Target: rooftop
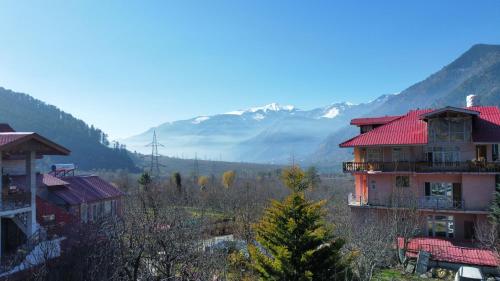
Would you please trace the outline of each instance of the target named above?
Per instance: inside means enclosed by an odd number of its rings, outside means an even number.
[[[461,264],[496,267],[500,265],[499,257],[496,256],[493,251],[489,250],[463,246],[455,244],[451,241],[445,239],[425,237],[412,238],[408,245],[407,255],[411,257],[416,257],[421,250],[431,253],[431,259],[437,261]],[[399,238],[398,241],[400,247],[403,247],[403,239]]]
[[[500,142],[500,111],[498,107],[494,106],[478,106],[460,109],[450,108],[449,107],[437,110],[427,109],[410,111],[405,115],[398,118],[393,117],[394,119],[370,131],[357,136],[340,144],[340,147],[371,146],[390,145],[424,145],[428,143],[427,128],[427,123],[424,118],[449,110],[460,110],[462,113],[474,115],[474,127],[472,133],[472,138],[474,142],[478,142],[491,143]],[[368,119],[365,123],[372,119],[382,119],[388,117],[377,117],[375,118],[367,118],[355,119],[350,123],[362,124],[364,119]]]

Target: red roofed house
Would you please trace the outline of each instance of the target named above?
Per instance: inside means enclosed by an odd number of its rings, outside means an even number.
[[[125,194],[117,188],[97,176],[75,176],[72,169],[67,169],[69,165],[61,165],[61,169],[54,168],[50,174],[41,174],[35,171],[35,161],[46,155],[69,155],[69,150],[35,133],[16,132],[6,124],[0,124],[0,170],[2,174],[0,186],[0,258],[13,253],[30,238],[39,237],[39,233],[57,234],[61,236],[63,227],[67,224],[92,222],[108,215],[120,215],[121,198]]]
[[[355,181],[355,192],[349,198],[348,203],[355,217],[361,218],[392,208],[417,208],[423,218],[421,227],[423,236],[448,239],[454,241],[473,240],[475,235],[475,224],[486,222],[496,186],[500,185],[500,111],[498,107],[486,106],[471,106],[464,108],[447,107],[434,110],[413,110],[404,115],[354,119],[351,123],[361,128],[359,135],[340,144],[340,147],[354,148],[354,161],[342,163],[344,172],[353,174]]]
[[[29,132],[16,132],[9,126],[5,124],[0,124],[0,170],[2,174],[2,178],[0,181],[0,255],[14,251],[21,245],[25,243],[26,239],[36,234],[39,227],[36,220],[37,216],[36,200],[37,188],[37,182],[44,180],[37,175],[35,168],[36,160],[41,158],[45,155],[68,155],[71,151],[35,133]],[[10,175],[15,176],[22,177],[22,181],[16,183],[12,181]],[[17,186],[22,183],[23,187]]]

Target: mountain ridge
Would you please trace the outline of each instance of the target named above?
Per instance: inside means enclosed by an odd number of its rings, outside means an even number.
[[[500,45],[476,44],[470,48],[455,60],[423,80],[412,85],[398,94],[389,98],[385,103],[364,115],[360,115],[357,117],[370,117],[384,115],[397,115],[406,114],[410,109],[421,108],[436,108],[446,106],[454,106],[461,107],[465,106],[466,96],[472,94],[476,95],[480,104],[500,106]],[[333,132],[321,143],[316,151],[311,155],[307,161],[319,165],[330,165],[334,162],[344,161],[352,157],[350,150],[338,148],[338,144],[358,134],[358,129],[347,125],[343,128],[340,128],[337,132]]]

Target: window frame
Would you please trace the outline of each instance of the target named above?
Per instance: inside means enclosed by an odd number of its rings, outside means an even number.
[[[382,162],[383,160],[383,148],[381,147],[369,147],[367,148],[366,149],[366,162]],[[377,155],[378,153],[378,157],[373,158],[374,155]]]
[[[437,215],[428,215],[426,218],[426,225],[427,235],[431,237],[455,238],[455,217],[452,215],[435,214]],[[439,225],[444,224],[446,228],[445,234],[444,236],[438,235],[435,234],[438,233],[436,230],[436,225],[438,225],[439,223]]]
[[[411,179],[409,175],[396,175],[395,178],[395,187],[398,188],[404,188],[402,189],[410,188],[411,186]],[[400,185],[401,181],[402,180],[397,180],[402,178],[407,178],[407,186],[403,185]]]

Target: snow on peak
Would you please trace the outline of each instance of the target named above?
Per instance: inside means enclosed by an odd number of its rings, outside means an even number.
[[[338,108],[334,107],[333,107],[329,109],[328,109],[325,114],[320,117],[325,118],[332,119],[335,118],[338,114],[339,116],[340,110]]]
[[[261,111],[265,112],[272,111],[280,111],[282,110],[287,111],[291,111],[295,109],[295,107],[291,105],[288,105],[282,106],[277,103],[272,103],[259,107],[250,108],[249,111],[250,112],[254,112]]]
[[[192,122],[192,124],[199,124],[205,121],[210,119],[210,117],[206,116],[202,116],[195,118]]]
[[[276,112],[279,111],[292,111],[296,108],[292,105],[286,105],[282,106],[277,103],[272,103],[263,106],[257,107],[253,107],[247,110],[240,110],[232,111],[224,113],[226,115],[236,115],[240,116],[246,113],[254,113],[259,111],[263,111],[265,113],[272,111]]]
[[[238,116],[243,114],[247,111],[242,110],[238,110],[236,111],[232,111],[224,113],[226,115],[238,115]]]
[[[254,115],[253,118],[254,119],[258,121],[262,120],[266,117],[262,114],[260,113],[258,113]]]

